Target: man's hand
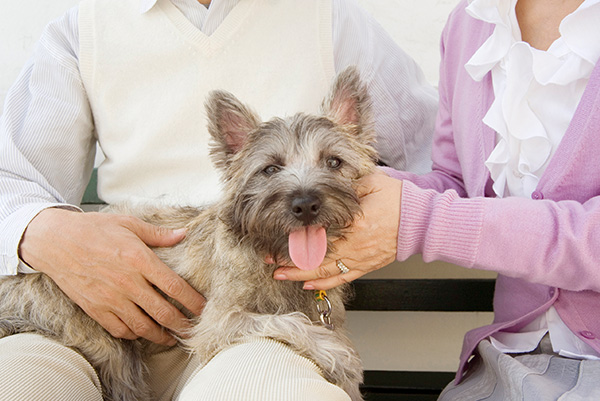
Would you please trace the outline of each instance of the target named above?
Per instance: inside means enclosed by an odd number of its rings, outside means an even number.
[[[56,208],[50,208],[40,212],[30,223],[20,243],[20,257],[33,268],[48,275],[61,289],[91,317],[117,338],[134,339],[142,337],[159,344],[174,345],[176,340],[164,327],[175,333],[182,333],[190,325],[184,315],[155,289],[153,285],[180,303],[194,314],[199,315],[204,307],[205,299],[160,260],[148,246],[166,247],[175,245],[185,237],[185,230],[171,230],[148,224],[134,217],[99,213],[82,213]]]

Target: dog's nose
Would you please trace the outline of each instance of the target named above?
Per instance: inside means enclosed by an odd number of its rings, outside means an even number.
[[[301,221],[305,224],[310,224],[319,213],[321,206],[321,202],[317,196],[311,195],[303,195],[295,197],[292,201],[291,208],[292,213],[297,219]]]

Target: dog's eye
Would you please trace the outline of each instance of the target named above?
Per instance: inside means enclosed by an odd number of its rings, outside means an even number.
[[[341,159],[340,159],[336,157],[331,157],[327,159],[326,164],[328,168],[333,169],[337,169],[341,166],[342,162]]]
[[[281,170],[281,167],[276,165],[270,165],[263,169],[263,173],[267,175],[268,176],[274,175],[275,174]]]

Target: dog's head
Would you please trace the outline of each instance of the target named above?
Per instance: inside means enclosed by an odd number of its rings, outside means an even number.
[[[329,95],[323,102],[321,115],[311,115],[300,113],[288,118],[274,118],[263,123],[256,113],[229,93],[222,91],[212,92],[206,105],[209,122],[209,131],[213,138],[211,153],[214,163],[222,172],[225,188],[221,217],[243,241],[250,241],[255,250],[262,254],[274,256],[278,260],[291,259],[299,268],[314,269],[320,265],[334,238],[342,237],[345,230],[360,212],[359,200],[354,189],[357,179],[373,171],[377,155],[372,145],[375,139],[372,121],[370,99],[357,71],[352,66],[337,76]]]

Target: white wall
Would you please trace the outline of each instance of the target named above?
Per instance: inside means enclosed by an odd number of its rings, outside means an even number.
[[[50,1],[36,0],[0,0],[0,107],[3,106],[6,93],[17,77],[21,69],[32,53],[35,45],[47,23],[63,14],[68,9],[76,5],[79,0],[54,0]]]
[[[438,48],[439,36],[447,15],[458,0],[357,0],[363,7],[375,16],[397,42],[421,65],[428,80],[433,84],[437,84],[439,57]],[[0,0],[0,109],[3,105],[7,90],[15,80],[26,61],[32,53],[35,44],[47,23],[63,14],[68,9],[76,5],[80,0]]]
[[[491,319],[491,313],[372,313],[354,312],[349,314],[349,324],[353,338],[365,363],[366,369],[390,369],[451,371],[455,370],[464,332],[469,329],[488,323]],[[421,65],[428,80],[435,85],[438,79],[439,49],[439,37],[447,15],[459,0],[358,0],[361,5],[375,16],[398,43]],[[47,22],[59,16],[69,8],[77,4],[79,0],[0,0],[0,108],[3,104],[6,92],[31,54],[34,46]],[[370,275],[371,278],[384,277],[426,278],[431,277],[494,277],[488,273],[475,272],[442,263],[425,264],[418,255],[404,264],[397,263]],[[380,333],[375,339],[374,331]]]
[[[373,15],[403,49],[415,59],[422,68],[429,82],[436,85],[438,79],[439,57],[439,38],[448,15],[459,0],[357,0],[359,4]]]

